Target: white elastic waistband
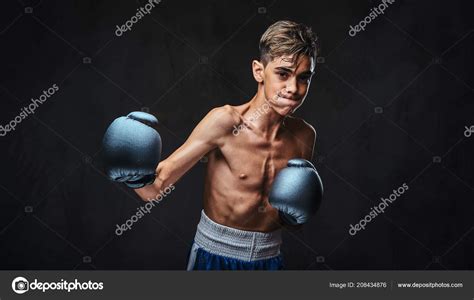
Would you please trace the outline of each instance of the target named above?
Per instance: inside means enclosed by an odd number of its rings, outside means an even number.
[[[219,224],[213,221],[202,211],[200,221],[197,227],[197,231],[194,240],[197,245],[210,253],[246,261],[252,261],[271,258],[280,254],[280,246],[282,242],[281,235],[281,229],[268,233],[240,230]]]

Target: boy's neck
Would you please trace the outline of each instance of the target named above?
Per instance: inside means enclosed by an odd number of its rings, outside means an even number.
[[[251,117],[246,117],[248,121],[251,121],[254,126],[255,126],[264,134],[265,138],[269,138],[272,140],[275,138],[284,121],[286,117],[279,114],[271,107],[270,103],[266,100],[263,89],[263,86],[259,86],[259,88],[256,94],[249,102],[249,109],[246,114]]]

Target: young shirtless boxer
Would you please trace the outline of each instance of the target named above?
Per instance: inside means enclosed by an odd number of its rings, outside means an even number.
[[[134,112],[125,117],[118,118],[111,124],[104,138],[104,160],[107,172],[111,179],[128,184],[145,202],[155,198],[160,191],[177,181],[205,155],[208,159],[203,202],[203,209],[188,261],[188,270],[221,270],[225,269],[248,270],[274,270],[283,268],[283,259],[280,251],[282,226],[293,228],[301,226],[318,209],[322,195],[322,183],[313,165],[309,162],[312,158],[316,136],[314,128],[303,120],[292,116],[293,112],[303,104],[314,72],[316,55],[316,37],[308,26],[289,21],[279,21],[269,27],[260,39],[260,59],[252,61],[252,72],[258,86],[255,96],[246,103],[239,106],[226,105],[212,109],[195,128],[185,143],[160,163],[161,139],[153,127],[158,121],[152,115],[141,112]]]

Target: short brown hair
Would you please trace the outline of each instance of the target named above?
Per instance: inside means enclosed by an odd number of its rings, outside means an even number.
[[[317,37],[313,32],[311,28],[306,25],[286,20],[278,21],[270,26],[263,34],[260,40],[259,48],[260,52],[260,61],[265,65],[269,62],[278,57],[293,55],[292,62],[296,62],[301,55],[306,55],[315,59],[316,59],[318,49],[317,42]]]

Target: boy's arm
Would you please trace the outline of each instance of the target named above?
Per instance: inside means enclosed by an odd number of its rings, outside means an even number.
[[[206,154],[212,150],[222,145],[223,139],[232,129],[233,121],[231,109],[228,105],[211,110],[195,128],[184,144],[176,150],[166,159],[160,162],[156,170],[156,178],[153,184],[134,190],[144,201],[149,201],[155,198],[163,188],[175,183],[192,167]]]
[[[315,143],[317,134],[313,126],[305,122],[303,122],[306,126],[304,127],[305,131],[303,132],[305,132],[302,136],[302,154],[303,152],[302,158],[307,160],[311,162],[314,154]],[[287,223],[281,221],[281,225],[285,228],[290,231],[296,231],[301,230],[304,224],[295,225],[291,225]]]
[[[305,122],[306,126],[306,130],[305,135],[303,141],[303,158],[309,161],[312,161],[314,155],[315,143],[317,135],[315,130],[314,127],[309,124]]]

